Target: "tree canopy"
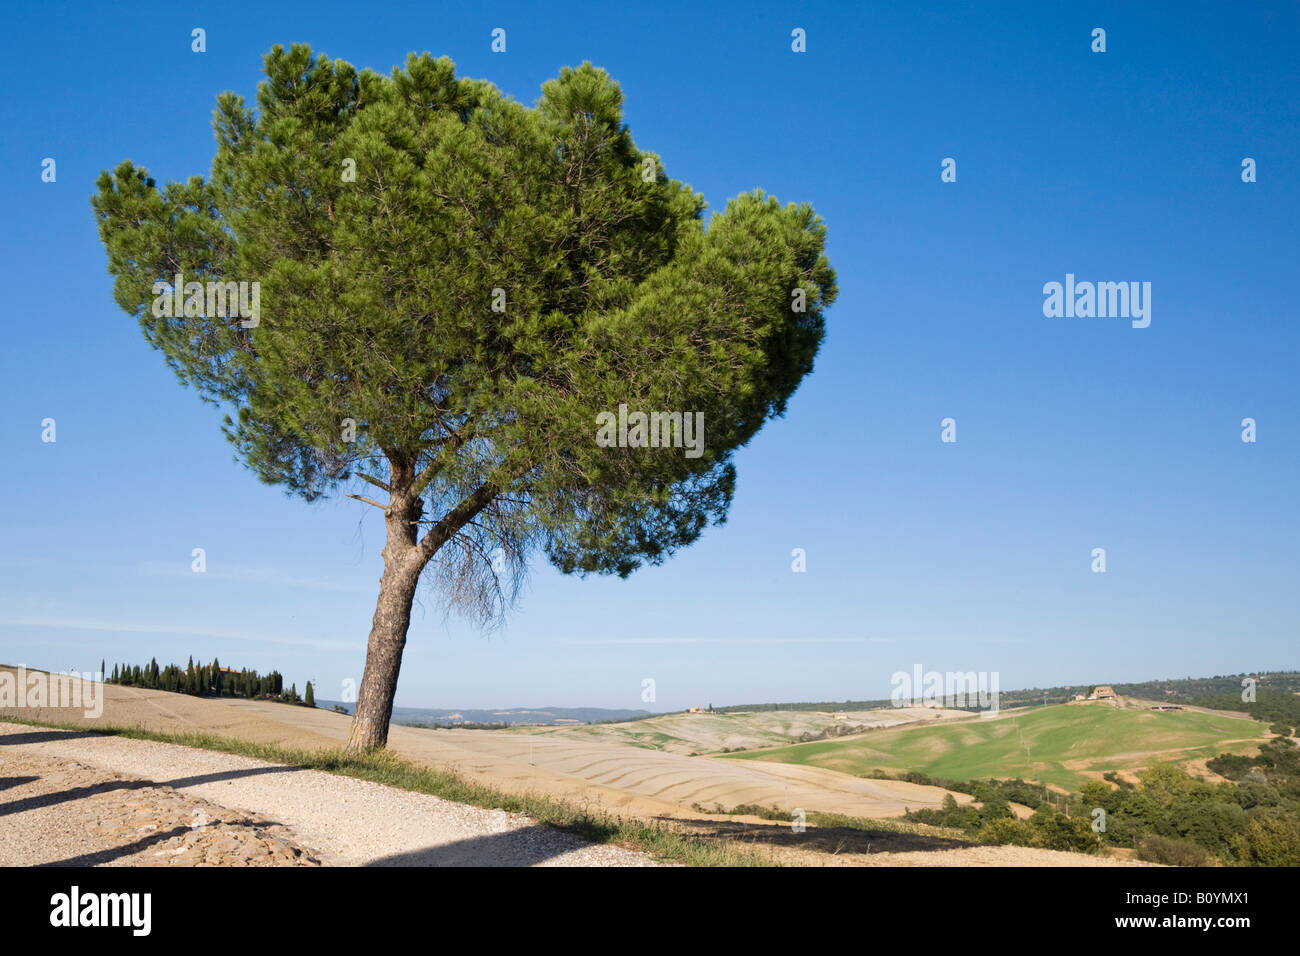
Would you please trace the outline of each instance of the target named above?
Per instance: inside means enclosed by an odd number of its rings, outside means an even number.
[[[809,205],[782,204],[758,191],[737,196],[705,223],[703,198],[666,173],[657,155],[637,148],[623,119],[623,92],[606,72],[589,64],[561,70],[532,108],[512,100],[486,81],[457,77],[450,59],[413,54],[387,77],[296,46],[270,50],[254,108],[233,92],[219,95],[214,116],[217,149],[210,173],[159,187],[145,168],[128,161],[100,175],[93,203],[119,306],[132,315],[184,384],[227,411],[224,429],[239,458],[263,480],[309,501],[343,487],[385,511],[388,534],[377,629],[389,587],[402,596],[429,567],[450,605],[486,622],[504,612],[534,548],[563,572],[626,574],[661,561],[725,518],[735,487],[734,451],[777,415],[813,364],[837,287],[824,249],[826,228]],[[609,446],[596,440],[598,414],[635,411],[703,415],[704,441],[697,457],[678,447]],[[256,315],[222,307],[204,287],[257,282]],[[383,621],[390,645],[406,628],[400,613]],[[376,648],[373,631],[359,717]]]

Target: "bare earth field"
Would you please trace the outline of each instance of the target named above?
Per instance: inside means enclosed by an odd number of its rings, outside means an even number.
[[[746,804],[821,811],[873,818],[900,816],[906,808],[939,807],[947,790],[895,781],[869,780],[833,771],[774,763],[726,761],[634,747],[614,738],[574,733],[542,735],[473,730],[433,730],[393,725],[388,747],[417,762],[448,767],[474,780],[506,790],[538,792],[598,807],[649,817],[708,817],[691,809],[697,803],[710,810]],[[204,698],[105,684],[103,716],[96,720],[83,717],[80,711],[26,708],[29,719],[94,727],[97,723],[173,733],[195,731],[301,749],[335,748],[346,742],[351,718],[334,712],[261,701]],[[959,802],[969,802],[969,795],[955,794]]]
[[[909,707],[832,713],[812,711],[764,711],[717,713],[674,713],[628,722],[562,726],[539,726],[511,728],[509,732],[546,736],[557,736],[575,740],[587,738],[625,743],[629,745],[685,755],[701,755],[787,745],[801,740],[804,735],[852,731],[856,732],[956,720],[973,720],[976,716],[965,711],[934,708]]]
[[[696,832],[764,847],[780,862],[827,865],[1132,865],[1127,861],[1028,848],[975,846],[940,837],[812,826],[798,835],[786,824],[738,816],[719,817],[692,808],[730,808],[744,803],[879,819],[901,816],[905,808],[938,807],[947,791],[897,781],[871,780],[816,767],[693,756],[657,750],[606,737],[571,732],[547,734],[461,730],[432,730],[395,726],[390,731],[389,748],[416,762],[444,767],[503,791],[543,793],[626,816],[675,821]],[[317,799],[308,810],[283,805],[308,776],[431,802],[438,799],[297,768],[275,768],[247,758],[124,738],[77,737],[21,742],[11,735],[35,730],[11,724],[0,738],[0,810],[26,798],[19,790],[54,772],[75,773],[70,767],[40,769],[15,763],[15,756],[71,760],[99,772],[156,782],[165,789],[178,790],[171,767],[183,754],[212,767],[268,768],[243,776],[266,787],[272,779],[288,793],[185,788],[185,796],[212,801],[214,807],[249,814],[251,832],[269,822],[288,827],[279,837],[311,858],[328,863],[375,862],[368,841],[400,848],[380,855],[415,862],[479,863],[473,853],[420,855],[423,828],[441,834],[446,827],[417,816],[414,830],[385,842],[379,835],[394,820],[411,818],[410,808],[367,809],[364,801],[351,807],[346,796]],[[87,726],[127,726],[166,733],[201,732],[305,750],[337,748],[346,740],[351,718],[336,713],[268,702],[203,699],[157,691],[105,685],[103,716],[88,719],[78,710],[44,708],[0,713],[40,721]],[[317,814],[334,812],[343,807],[339,835],[329,836],[331,827],[312,822]],[[16,852],[7,832],[0,840],[0,863]],[[447,807],[488,816],[494,812],[437,800]],[[498,826],[498,817],[486,816],[470,828]],[[170,758],[140,754],[158,748],[170,748]],[[645,857],[635,854],[620,864],[644,865]],[[591,851],[631,851],[581,844]],[[540,830],[524,818],[514,826]],[[425,844],[439,847],[447,841],[440,837]],[[470,841],[465,848],[485,849]]]

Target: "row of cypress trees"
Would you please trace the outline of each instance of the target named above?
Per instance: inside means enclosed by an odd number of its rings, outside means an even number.
[[[215,657],[210,664],[195,664],[192,655],[184,668],[171,664],[161,668],[155,657],[146,665],[115,664],[113,670],[105,678],[108,683],[201,696],[243,697],[247,699],[276,699],[314,706],[314,693],[310,682],[306,685],[304,698],[298,695],[295,683],[287,691],[283,686],[283,676],[275,670],[263,675],[254,670],[242,669],[238,671],[223,668]],[[106,664],[101,661],[101,671],[105,670]]]

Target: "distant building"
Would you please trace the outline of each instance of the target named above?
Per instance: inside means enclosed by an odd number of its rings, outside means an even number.
[[[703,713],[703,709],[697,706],[694,706],[689,708],[687,712],[692,714]]]
[[[1113,699],[1117,696],[1114,691],[1112,686],[1108,685],[1099,685],[1094,690],[1092,694],[1087,698],[1090,700],[1096,700]]]

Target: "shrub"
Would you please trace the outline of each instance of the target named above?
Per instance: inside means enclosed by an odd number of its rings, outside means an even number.
[[[1096,852],[1099,847],[1098,835],[1092,831],[1090,817],[1083,815],[1067,817],[1048,804],[1034,813],[1029,822],[1038,832],[1038,845],[1050,849],[1083,852]]]
[[[1178,827],[1180,835],[1195,842],[1215,855],[1226,853],[1232,845],[1235,837],[1246,829],[1247,817],[1245,810],[1236,802],[1228,803],[1216,800],[1191,798],[1177,801],[1170,808],[1170,815]]]
[[[1191,841],[1150,834],[1140,839],[1137,844],[1137,855],[1141,860],[1175,866],[1202,866],[1208,861],[1209,855],[1205,849]]]
[[[1251,814],[1245,832],[1234,841],[1234,861],[1250,865],[1273,866],[1300,866],[1300,823],[1294,815],[1270,809],[1265,809]]]
[[[984,826],[977,834],[977,838],[980,842],[996,844],[1007,844],[1023,846],[1038,846],[1039,831],[1027,821],[1010,817],[996,819]]]

